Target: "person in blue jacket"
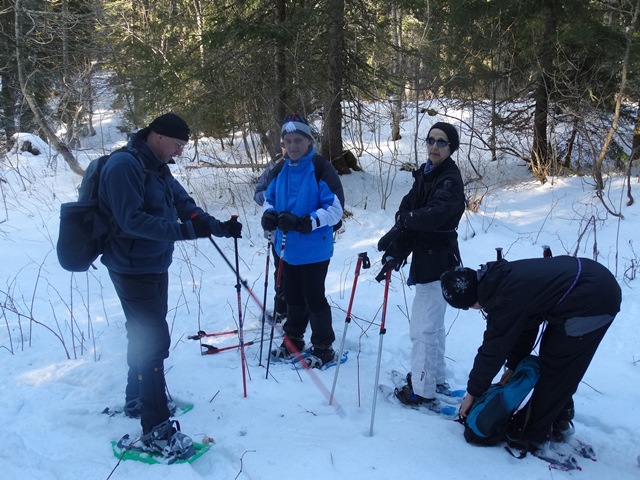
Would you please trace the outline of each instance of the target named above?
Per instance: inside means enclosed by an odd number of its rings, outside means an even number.
[[[105,246],[101,261],[107,267],[126,318],[128,378],[125,393],[125,413],[132,417],[140,417],[144,444],[151,450],[178,456],[189,456],[193,451],[190,439],[175,428],[171,422],[165,387],[164,359],[169,357],[170,335],[166,318],[168,307],[168,270],[171,263],[175,241],[205,238],[211,235],[240,238],[242,225],[234,218],[222,223],[200,208],[171,173],[168,166],[176,155],[180,155],[189,140],[189,126],[179,117],[171,112],[157,117],[147,126],[132,136],[129,146],[135,151],[121,151],[113,153],[102,169],[99,188],[99,205],[111,222],[110,238]]]
[[[287,320],[284,326],[285,338],[283,344],[269,353],[276,358],[290,358],[305,348],[304,336],[307,325],[311,326],[311,354],[306,360],[310,367],[319,368],[334,360],[335,353],[332,345],[335,339],[331,310],[325,295],[325,281],[333,251],[333,226],[339,223],[342,217],[344,196],[342,187],[337,171],[327,160],[316,154],[309,125],[301,114],[287,116],[283,123],[281,133],[286,152],[284,162],[277,175],[273,176],[266,190],[262,226],[267,231],[276,231],[275,242],[276,251],[282,251],[285,295],[287,306]],[[315,169],[322,169],[318,179]]]

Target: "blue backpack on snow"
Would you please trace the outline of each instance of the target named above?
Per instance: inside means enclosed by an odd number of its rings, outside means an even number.
[[[534,355],[529,355],[520,362],[510,380],[506,385],[493,385],[481,396],[475,400],[463,423],[465,427],[464,436],[468,443],[487,446],[495,445],[504,439],[509,420],[537,383],[540,375],[540,363],[538,357]]]

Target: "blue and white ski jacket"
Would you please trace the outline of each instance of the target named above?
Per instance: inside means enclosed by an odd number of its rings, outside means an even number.
[[[312,222],[312,230],[308,235],[293,230],[287,233],[283,260],[292,265],[301,265],[322,262],[330,259],[333,254],[333,227],[342,219],[343,210],[338,194],[343,192],[338,174],[334,167],[328,163],[320,178],[316,180],[314,161],[315,150],[312,146],[308,153],[295,162],[285,155],[285,162],[279,174],[271,180],[265,193],[264,211],[275,210],[278,214],[287,211],[300,217],[310,215]],[[283,232],[277,229],[274,244],[276,251],[281,252]]]

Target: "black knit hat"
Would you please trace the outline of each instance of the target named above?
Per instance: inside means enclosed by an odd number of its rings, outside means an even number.
[[[477,301],[477,289],[478,283],[477,272],[469,268],[457,267],[455,269],[444,272],[440,277],[442,293],[446,301],[454,308],[467,309],[473,306]]]
[[[427,135],[427,139],[429,137],[429,133],[434,129],[440,129],[446,134],[450,144],[451,154],[453,154],[459,147],[459,136],[456,128],[452,125],[448,123],[444,122],[438,122],[432,125]]]
[[[178,139],[189,142],[189,135],[190,131],[189,127],[185,121],[177,115],[172,113],[167,113],[158,117],[151,122],[147,128],[152,131],[156,132],[158,134]]]

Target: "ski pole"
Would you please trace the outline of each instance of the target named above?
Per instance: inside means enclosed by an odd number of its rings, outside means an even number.
[[[242,301],[241,298],[241,281],[239,273],[239,259],[238,238],[234,236],[235,265],[236,277],[236,287],[238,307],[238,327],[239,333],[238,333],[241,355],[242,376],[244,397],[247,398],[246,373],[246,363],[244,346],[243,331]],[[237,222],[238,222],[238,215],[232,215],[231,220]]]
[[[202,355],[207,355],[216,354],[221,352],[239,348],[241,348],[244,346],[249,346],[255,344],[254,340],[246,343],[240,343],[236,345],[229,346],[223,347],[217,347],[210,345],[205,344],[201,344],[202,349],[206,349],[202,353]]]
[[[261,336],[259,354],[259,366],[262,366],[263,344],[264,332],[264,328],[266,321],[267,314],[266,311],[268,284],[269,271],[270,257],[272,246],[271,232],[269,232],[268,237],[267,254],[265,271],[264,290],[263,302],[262,317]]]
[[[240,330],[235,329],[233,330],[225,331],[212,333],[208,333],[202,330],[199,330],[196,335],[191,335],[187,337],[190,340],[198,340],[207,337],[212,337],[229,335],[238,334]],[[245,334],[248,331],[256,330],[258,329],[250,329],[248,330],[244,330]]]
[[[385,282],[380,329],[379,344],[374,391],[372,409],[370,432],[370,436],[373,436],[373,431],[375,415],[377,395],[378,391],[381,357],[383,341],[383,337],[386,332],[385,324],[386,320],[386,316],[388,293],[391,276],[391,269],[388,269],[385,273]]]
[[[361,266],[365,269],[370,268],[370,261],[366,252],[358,254],[350,300],[349,303],[346,315],[344,328],[340,347],[339,349],[337,359],[342,359],[348,326],[351,321],[351,312],[360,271]],[[329,404],[332,404],[341,362],[338,360],[335,373],[331,392],[329,400]]]
[[[280,253],[276,283],[276,292],[279,292],[281,287],[282,275],[284,260],[284,253],[287,233],[283,233],[281,244]],[[269,373],[269,369],[270,361],[269,357],[273,343],[274,331],[276,322],[274,321],[271,325],[269,344],[267,355],[266,376],[265,378],[268,379]],[[280,296],[276,295],[276,303],[280,302],[281,300]],[[278,305],[274,305],[274,311],[277,311]],[[285,334],[284,339],[288,340]]]
[[[261,310],[263,307],[262,302],[258,298],[249,286],[246,280],[240,278],[238,269],[234,267],[211,236],[208,236],[209,239],[223,259],[227,264],[239,280],[239,282],[245,289]]]

